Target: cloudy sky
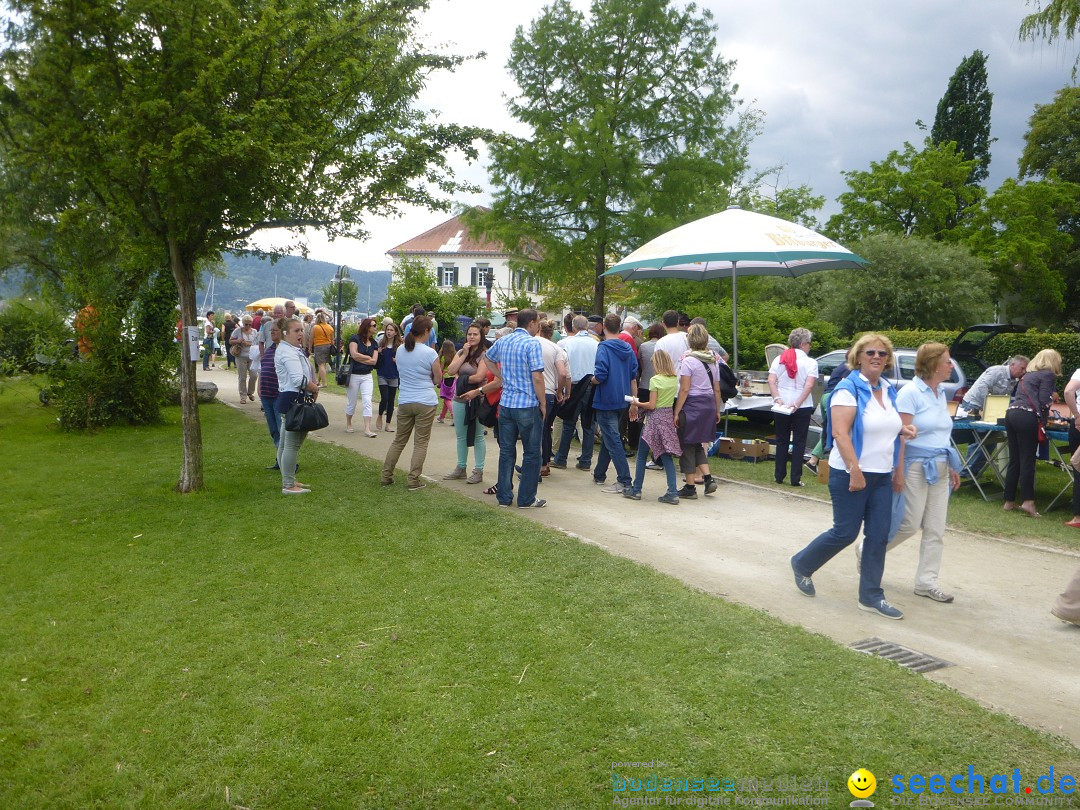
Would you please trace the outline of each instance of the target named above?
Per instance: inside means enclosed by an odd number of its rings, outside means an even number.
[[[751,161],[757,169],[783,163],[782,186],[807,185],[828,200],[821,219],[836,210],[835,198],[846,189],[841,171],[867,168],[907,141],[919,144],[924,136],[914,124],[919,118],[930,126],[949,79],[961,60],[979,48],[988,56],[989,89],[994,94],[991,133],[995,137],[988,185],[992,189],[1014,174],[1033,105],[1051,101],[1056,90],[1070,83],[1075,48],[1018,42],[1017,30],[1021,17],[1033,8],[1020,0],[758,0],[754,4],[729,0],[701,0],[698,6],[711,9],[717,24],[720,55],[736,61],[734,76],[740,99],[765,113],[764,129],[751,146]],[[505,68],[515,28],[528,25],[546,4],[538,0],[433,0],[422,27],[428,44],[459,54],[487,53],[486,59],[465,64],[454,73],[432,78],[420,104],[437,112],[443,120],[515,131],[515,124],[506,113],[505,98],[516,90]],[[371,219],[369,241],[339,240],[331,243],[316,233],[308,234],[309,257],[365,270],[389,269],[386,251],[444,221],[449,215],[416,210],[394,220]],[[484,153],[476,165],[455,162],[460,176],[487,187]],[[491,199],[486,191],[458,203],[483,203]]]

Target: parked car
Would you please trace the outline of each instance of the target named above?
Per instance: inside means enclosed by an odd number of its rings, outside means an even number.
[[[908,348],[894,348],[896,361],[892,369],[886,373],[886,378],[899,389],[915,378],[915,361],[917,350]],[[819,402],[826,381],[838,365],[845,360],[848,350],[835,350],[817,358],[819,375],[818,382],[814,390],[814,401]],[[948,399],[960,402],[970,384],[963,370],[954,357],[952,361],[953,370],[951,376],[944,384],[944,390]]]

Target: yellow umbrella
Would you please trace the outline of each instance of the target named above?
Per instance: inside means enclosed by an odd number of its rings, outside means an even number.
[[[244,308],[248,311],[254,311],[261,309],[267,312],[272,312],[274,307],[279,305],[283,307],[286,301],[291,299],[279,297],[267,297],[251,303]],[[309,306],[297,305],[297,311],[303,314],[306,314],[313,311]]]

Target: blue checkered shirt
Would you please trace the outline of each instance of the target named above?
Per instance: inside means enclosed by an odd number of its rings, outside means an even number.
[[[500,405],[507,408],[523,408],[538,407],[539,403],[537,399],[533,382],[532,372],[542,372],[544,368],[540,344],[524,328],[518,328],[510,334],[497,340],[487,352],[486,357],[489,363],[498,363],[503,384]]]

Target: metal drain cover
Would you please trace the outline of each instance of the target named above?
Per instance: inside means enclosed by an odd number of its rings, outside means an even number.
[[[893,661],[901,666],[920,673],[924,673],[947,667],[954,666],[952,662],[910,649],[896,643],[874,637],[851,643],[850,648],[858,652],[870,655],[876,655]]]

